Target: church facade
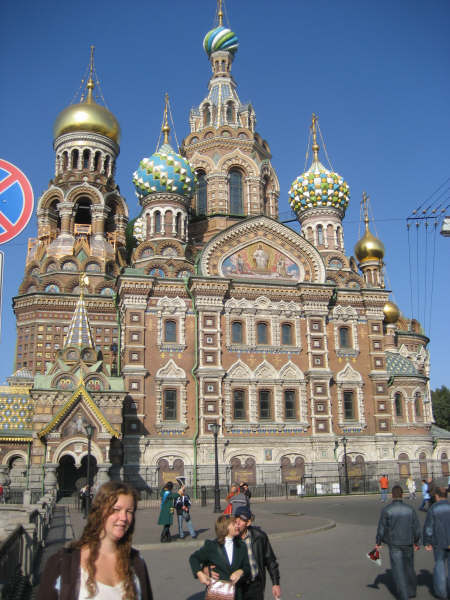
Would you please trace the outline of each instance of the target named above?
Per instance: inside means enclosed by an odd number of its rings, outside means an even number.
[[[114,116],[94,100],[94,66],[81,101],[64,109],[56,119],[54,131],[55,176],[37,204],[38,236],[29,243],[23,282],[13,304],[17,320],[16,377],[24,374],[29,386],[21,389],[32,412],[19,429],[6,413],[5,400],[0,407],[1,476],[5,479],[18,460],[27,467],[15,484],[48,488],[72,486],[87,454],[85,424],[93,424],[92,451],[99,483],[109,477],[124,477],[144,489],[184,475],[189,485],[210,485],[214,479],[214,438],[210,426],[217,423],[221,484],[237,481],[298,484],[310,476],[329,481],[343,473],[343,464],[354,478],[390,473],[392,477],[448,476],[449,439],[432,424],[427,339],[418,322],[406,319],[389,299],[383,276],[384,246],[370,231],[365,197],[365,233],[350,256],[344,245],[344,218],[350,191],[343,177],[320,163],[316,116],[311,125],[312,153],[310,168],[294,180],[288,200],[301,225],[300,234],[278,221],[279,185],[268,144],[256,131],[253,105],[241,103],[231,69],[239,43],[234,33],[223,26],[220,11],[218,26],[205,36],[204,45],[212,70],[207,96],[189,114],[190,131],[178,151],[171,148],[167,99],[161,144],[156,153],[142,159],[132,177],[141,209],[138,218],[128,223],[128,207],[114,180],[121,130]],[[2,398],[11,397],[11,389],[4,388]]]

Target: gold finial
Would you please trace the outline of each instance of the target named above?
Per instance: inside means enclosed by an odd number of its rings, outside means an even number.
[[[219,26],[222,26],[223,24],[223,17],[222,4],[222,0],[218,0],[218,22]]]
[[[86,103],[93,103],[93,90],[95,86],[93,77],[94,71],[94,51],[95,47],[91,44],[90,51],[90,57],[89,76],[87,84],[87,94]]]
[[[313,112],[312,117],[312,125],[311,125],[313,140],[312,148],[313,154],[313,162],[318,162],[319,144],[318,146],[317,139],[317,116]]]
[[[364,191],[362,196],[362,200],[361,202],[363,210],[364,220],[366,231],[368,231],[369,227],[369,221],[368,208],[369,198],[366,192]]]
[[[170,128],[168,122],[168,111],[169,97],[167,92],[166,91],[165,98],[165,104],[163,120],[163,124],[162,131],[164,135],[164,144],[168,144],[169,142],[169,138]]]

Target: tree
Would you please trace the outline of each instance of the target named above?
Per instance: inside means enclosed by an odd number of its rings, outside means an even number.
[[[445,429],[450,430],[450,390],[445,385],[431,392],[433,412],[437,427],[438,426]]]

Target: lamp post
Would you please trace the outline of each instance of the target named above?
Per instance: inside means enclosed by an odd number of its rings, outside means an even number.
[[[344,471],[345,477],[346,493],[348,496],[349,492],[349,479],[348,475],[347,454],[347,438],[344,436],[342,439],[342,441],[344,449]]]
[[[214,437],[215,461],[215,475],[214,498],[214,513],[221,513],[220,500],[219,474],[218,455],[218,433],[220,429],[220,425],[217,423],[213,423],[210,425],[210,429],[213,433]]]
[[[88,441],[87,467],[87,495],[85,505],[85,517],[89,514],[91,502],[91,468],[90,470],[91,464],[91,442],[94,430],[94,426],[89,423],[85,427],[85,429]]]

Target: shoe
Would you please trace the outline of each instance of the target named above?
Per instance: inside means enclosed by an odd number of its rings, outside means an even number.
[[[183,535],[184,536],[179,536],[179,539],[184,539],[185,536]]]
[[[196,539],[197,537],[197,535],[193,536],[191,536],[191,539]]]

